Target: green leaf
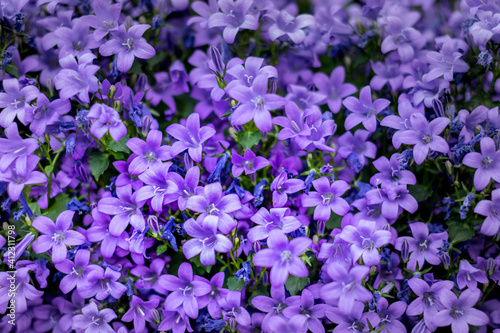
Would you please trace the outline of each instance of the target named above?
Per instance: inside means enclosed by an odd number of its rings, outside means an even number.
[[[109,163],[108,156],[104,154],[94,154],[89,157],[89,165],[93,175],[96,181],[98,181],[99,177],[106,171],[109,165]]]
[[[285,284],[285,286],[292,296],[296,295],[298,291],[304,289],[307,284],[308,280],[308,277],[301,278],[290,275],[289,276]]]
[[[122,152],[129,153],[130,151],[126,144],[129,139],[129,136],[127,135],[125,136],[117,142],[113,140],[110,140],[107,145],[109,149],[115,152]]]
[[[408,186],[409,192],[418,202],[425,200],[431,196],[433,192],[432,189],[421,185],[410,185]]]
[[[240,291],[244,286],[244,282],[241,278],[241,280],[238,280],[235,276],[228,278],[228,286],[229,290],[234,291]]]
[[[168,247],[167,244],[163,244],[159,246],[158,245],[156,252],[158,256],[165,252],[166,251]]]
[[[473,226],[467,224],[467,223],[463,222],[451,220],[447,222],[448,228],[448,233],[450,237],[450,242],[454,243],[458,243],[472,238],[474,236],[475,232]]]
[[[52,165],[48,165],[44,168],[45,174],[49,174],[53,171],[53,167]]]
[[[261,132],[249,132],[241,131],[237,133],[237,138],[238,142],[245,150],[250,149],[255,145],[258,144],[262,137]]]
[[[70,198],[68,194],[66,193],[62,193],[55,197],[55,201],[53,205],[46,210],[44,211],[43,215],[54,221],[56,220],[60,213],[66,210],[67,210],[66,204],[70,202]]]
[[[19,76],[19,71],[15,63],[11,62],[4,68],[4,71],[12,76],[16,77],[17,79]]]
[[[200,261],[199,256],[192,257],[189,261],[195,265],[195,267],[201,270],[207,272],[205,273],[210,273],[211,269],[212,269],[212,265],[210,266],[203,265]],[[199,275],[201,275],[200,273]]]
[[[34,215],[41,215],[41,210],[39,204],[35,202],[31,203],[28,204],[28,205],[31,210],[32,211]]]

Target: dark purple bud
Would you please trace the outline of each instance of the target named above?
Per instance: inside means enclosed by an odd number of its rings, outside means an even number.
[[[146,74],[142,73],[138,76],[138,78],[135,84],[135,90],[138,92],[144,91],[146,86],[147,80]]]
[[[149,215],[147,218],[147,222],[150,229],[152,233],[155,237],[157,237],[161,235],[161,231],[160,230],[157,216],[153,215]]]
[[[317,231],[318,235],[323,235],[325,231],[326,223],[326,221],[317,221]]]
[[[208,51],[210,59],[212,60],[215,66],[216,72],[221,75],[223,75],[225,66],[223,60],[222,61],[222,56],[220,52],[216,47],[212,46],[210,46]]]
[[[302,191],[307,194],[308,194],[310,190],[311,186],[312,188],[312,183],[315,177],[316,171],[313,169],[312,169],[306,178],[305,181],[306,188]]]
[[[78,178],[84,183],[86,184],[90,182],[89,176],[87,170],[83,164],[79,159],[75,164],[74,168]]]
[[[160,324],[161,320],[160,314],[159,313],[157,309],[151,309],[151,318],[155,324]]]
[[[410,249],[410,244],[409,242],[406,238],[402,240],[401,251],[401,257],[404,262],[408,261]]]

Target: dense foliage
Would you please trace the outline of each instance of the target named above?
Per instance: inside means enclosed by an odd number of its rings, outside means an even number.
[[[322,0],[293,2],[284,0],[131,0],[1,0],[0,180],[1,232],[0,312],[2,332],[254,332],[500,332],[500,114],[500,3],[495,0]]]

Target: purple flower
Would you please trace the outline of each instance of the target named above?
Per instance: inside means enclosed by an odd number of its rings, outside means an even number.
[[[186,316],[185,311],[181,308],[176,309],[178,310],[173,311],[163,310],[163,319],[159,325],[158,329],[165,331],[167,331],[171,329],[173,333],[183,333],[187,331],[190,332],[194,332],[190,325],[190,319]]]
[[[287,194],[292,194],[304,189],[306,188],[304,181],[297,179],[288,179],[288,173],[283,169],[277,177],[273,181],[271,184],[271,191],[273,191],[273,205],[275,208],[279,208],[283,207],[286,203],[288,199]]]
[[[130,302],[130,306],[127,312],[122,316],[121,320],[125,322],[129,322],[133,320],[134,328],[135,332],[142,332],[145,328],[145,322],[152,322],[152,314],[151,310],[156,308],[159,303],[159,298],[154,298],[150,300],[145,302],[140,298],[134,295],[133,296]]]
[[[270,331],[270,324],[278,318],[284,318],[283,311],[288,305],[285,295],[285,289],[283,285],[278,287],[272,287],[270,291],[270,297],[260,295],[252,298],[251,302],[253,306],[264,313],[266,313],[262,320],[261,326],[265,331]]]
[[[87,333],[111,333],[115,332],[112,328],[108,323],[118,317],[112,309],[106,308],[99,310],[98,309],[96,302],[90,302],[89,304],[82,308],[81,313],[74,316],[73,319],[72,328],[75,330],[83,330]]]
[[[336,129],[336,125],[333,119],[324,120],[320,111],[313,109],[311,113],[309,113],[306,119],[306,125],[310,130],[307,132],[303,132],[295,137],[295,141],[299,147],[299,148],[311,151],[318,149],[329,152],[335,152],[335,149],[327,145],[326,137],[332,136]],[[305,115],[307,113],[304,111]]]
[[[302,194],[302,205],[305,207],[316,207],[314,211],[314,219],[320,221],[325,221],[329,220],[332,210],[336,215],[344,216],[350,209],[349,204],[341,197],[350,187],[344,180],[338,180],[331,183],[328,177],[322,177],[312,182],[316,191],[312,191],[307,194]]]
[[[372,221],[366,221],[362,220],[358,222],[357,226],[349,225],[345,226],[342,231],[338,236],[350,244],[350,250],[353,260],[356,261],[360,258],[362,258],[364,265],[369,266],[377,265],[380,261],[380,255],[377,249],[391,242],[392,236],[390,231],[384,230],[376,230],[376,222]]]
[[[109,227],[109,231],[112,236],[119,237],[126,228],[130,224],[136,229],[141,231],[144,230],[146,225],[144,217],[141,210],[143,203],[137,199],[138,191],[132,194],[132,190],[131,186],[124,186],[116,188],[117,197],[106,197],[99,200],[98,207],[99,211],[106,214],[115,216],[111,220]]]
[[[348,115],[345,121],[345,127],[348,131],[360,123],[370,132],[375,132],[377,124],[377,120],[376,115],[386,108],[390,103],[390,101],[383,99],[378,99],[372,102],[371,91],[370,86],[365,86],[360,92],[359,99],[352,97],[348,97],[344,99],[343,104],[352,113]]]
[[[379,326],[385,325],[384,329],[380,332],[387,333],[403,333],[407,332],[405,326],[397,319],[401,318],[405,311],[407,307],[406,303],[402,301],[395,302],[389,305],[389,304],[386,298],[380,298],[378,302],[379,310],[379,315],[381,319]]]
[[[270,231],[267,241],[268,249],[263,249],[256,253],[253,259],[255,265],[261,267],[271,267],[270,278],[271,284],[275,287],[284,285],[289,275],[290,274],[299,277],[306,277],[308,273],[307,267],[299,256],[305,252],[312,245],[312,240],[306,237],[298,237],[289,242],[284,233],[280,230],[275,229]]]
[[[183,227],[187,234],[193,238],[184,243],[182,247],[183,252],[187,259],[190,259],[199,254],[200,254],[200,262],[207,267],[215,264],[215,252],[226,253],[232,249],[233,245],[229,238],[224,235],[217,232],[217,221],[213,219],[207,218],[203,220],[198,219],[198,222],[191,218],[184,223]]]
[[[33,250],[37,253],[44,253],[51,249],[52,251],[52,261],[57,264],[63,262],[65,259],[67,254],[67,250],[66,246],[82,245],[85,241],[85,237],[77,231],[71,230],[73,226],[72,220],[75,212],[71,211],[63,211],[57,218],[55,223],[49,218],[42,216],[37,217],[33,222],[33,227],[37,229],[41,234],[32,245]]]
[[[60,27],[52,33],[44,36],[43,41],[44,48],[48,49],[56,45],[58,46],[60,59],[69,55],[76,56],[80,56],[93,52],[90,50],[97,48],[101,43],[97,41],[93,36],[89,34],[89,26],[84,18],[77,18],[72,21],[72,27]]]
[[[278,140],[285,140],[290,138],[294,138],[300,135],[307,136],[311,135],[311,130],[305,123],[305,118],[313,113],[313,109],[307,109],[303,112],[298,108],[297,104],[291,101],[288,101],[285,106],[286,117],[282,116],[274,117],[273,119],[273,123],[283,127],[283,128],[278,135]]]
[[[426,82],[432,81],[442,76],[446,81],[453,81],[453,73],[466,73],[469,69],[467,63],[460,59],[464,54],[461,52],[457,51],[457,47],[452,39],[448,38],[443,44],[440,52],[431,51],[426,54],[427,60],[429,63],[429,72],[423,76],[423,81]]]
[[[385,117],[381,122],[381,126],[384,126],[399,130],[408,130],[412,129],[410,119],[413,114],[418,113],[424,115],[424,106],[414,107],[406,94],[401,94],[398,100],[398,111],[399,115],[389,115]],[[395,148],[399,148],[399,145],[393,140]]]
[[[339,156],[347,160],[348,163],[355,172],[360,172],[363,167],[369,163],[366,157],[371,158],[375,158],[376,156],[377,148],[375,144],[367,140],[371,133],[371,132],[359,129],[353,134],[349,131],[346,132],[338,138],[339,149],[338,150]]]
[[[88,241],[93,242],[100,242],[100,249],[101,253],[104,258],[111,258],[114,254],[118,244],[123,248],[127,245],[125,240],[128,236],[124,230],[118,237],[112,235],[109,230],[109,226],[111,218],[107,215],[103,213],[99,212],[97,207],[92,210],[92,216],[94,219],[92,226],[87,230],[86,235]]]
[[[481,270],[477,268],[472,266],[469,262],[465,260],[461,260],[459,266],[459,270],[457,276],[457,284],[460,289],[464,289],[466,285],[470,289],[477,289],[477,283],[479,282],[484,284],[488,284],[488,278],[485,273]]]
[[[127,129],[125,125],[122,121],[117,111],[111,107],[104,104],[98,104],[100,103],[92,105],[89,112],[86,117],[91,120],[93,119],[92,125],[90,127],[90,131],[99,141],[108,131],[113,140],[118,142],[122,138],[127,134]]]
[[[246,309],[241,305],[241,291],[229,291],[225,299],[221,300],[223,310],[222,312],[224,321],[229,322],[230,327],[233,331],[236,327],[236,323],[243,326],[251,325],[251,319],[250,315]]]
[[[438,253],[438,248],[442,246],[443,239],[448,240],[448,232],[434,233],[430,234],[427,225],[421,222],[414,222],[409,225],[412,233],[413,237],[399,237],[397,240],[395,246],[400,252],[403,240],[407,240],[410,246],[409,251],[411,252],[410,259],[407,265],[409,269],[414,270],[416,269],[417,262],[420,270],[423,268],[425,261],[433,265],[439,265],[441,262]]]
[[[231,115],[231,123],[234,125],[242,125],[248,123],[253,119],[257,128],[263,132],[269,132],[272,128],[272,119],[270,111],[281,108],[285,105],[285,101],[282,97],[275,94],[268,94],[268,75],[264,73],[256,77],[253,82],[252,87],[250,88],[241,84],[232,86],[228,91],[229,95],[239,102],[238,106]]]
[[[396,154],[392,154],[390,160],[383,156],[373,162],[373,166],[380,172],[373,175],[370,180],[370,184],[374,186],[382,185],[380,186],[384,189],[396,185],[416,185],[416,179],[415,175],[411,172],[407,170],[401,170],[398,159],[400,155],[399,153],[394,153]]]
[[[40,158],[35,155],[30,155],[25,159],[17,159],[15,163],[15,167],[10,167],[0,173],[0,181],[8,183],[7,191],[10,199],[13,201],[17,201],[22,194],[23,189],[26,185],[41,184],[45,184],[47,180],[46,176],[42,173],[38,171],[34,171]]]
[[[177,155],[187,149],[189,154],[194,161],[201,162],[203,149],[202,144],[217,132],[212,127],[206,126],[200,127],[200,119],[198,113],[193,113],[187,118],[186,125],[174,124],[170,125],[167,129],[167,133],[179,140],[172,145],[171,154],[173,156]]]
[[[485,235],[490,236],[494,236],[499,232],[500,228],[500,189],[496,189],[491,192],[492,200],[483,200],[479,202],[474,209],[474,213],[481,215],[486,217],[482,224],[480,232]]]
[[[206,221],[208,223],[215,222],[218,228],[222,233],[227,234],[236,227],[236,221],[229,214],[241,209],[241,203],[239,197],[235,194],[222,195],[222,185],[217,181],[216,183],[207,184],[203,189],[203,193],[190,197],[187,202],[187,208],[198,213],[202,213],[198,217],[198,221]]]
[[[302,225],[300,221],[295,216],[291,215],[291,212],[289,208],[272,208],[268,211],[265,207],[261,207],[257,213],[250,218],[256,225],[248,231],[247,237],[251,243],[268,238],[271,230],[278,229],[287,234],[299,229]]]
[[[394,140],[398,148],[403,143],[413,145],[413,154],[416,164],[422,164],[428,155],[430,149],[444,154],[448,153],[449,149],[448,143],[441,137],[439,135],[447,126],[450,122],[449,118],[441,117],[436,118],[429,123],[426,119],[425,116],[419,113],[415,113],[410,118],[412,129],[398,132],[394,135]]]
[[[186,173],[185,178],[176,173],[169,173],[170,179],[174,182],[178,189],[177,195],[179,194],[178,200],[179,210],[187,210],[187,202],[190,197],[194,196],[199,183],[200,177],[200,168],[197,166],[192,166]]]
[[[272,66],[266,66],[262,67],[264,60],[263,58],[251,57],[245,59],[244,67],[241,63],[227,69],[227,73],[237,79],[232,81],[228,84],[228,88],[236,84],[236,85],[240,83],[246,85],[247,87],[251,87],[255,78],[262,74],[267,74],[269,78],[277,78],[278,74],[276,68]]]
[[[32,112],[26,113],[26,121],[30,123],[30,129],[35,135],[40,136],[44,134],[47,125],[51,125],[55,123],[60,117],[70,111],[71,107],[70,100],[56,99],[51,102],[49,100],[43,93],[39,94],[36,102],[36,106]]]
[[[375,90],[380,91],[387,83],[392,91],[396,91],[400,89],[403,83],[404,78],[402,72],[400,71],[399,64],[394,62],[392,59],[388,58],[385,63],[379,62],[372,63],[372,68],[376,75],[371,79],[370,84],[371,88]]]
[[[119,299],[127,289],[127,287],[118,281],[120,277],[120,272],[116,271],[109,267],[104,270],[101,266],[95,265],[88,266],[89,270],[87,277],[87,279],[77,290],[81,297],[86,298],[94,297],[98,300],[104,300],[110,295],[116,299]]]
[[[301,29],[311,26],[315,24],[315,20],[313,16],[308,14],[302,14],[295,17],[290,14],[287,10],[274,10],[265,15],[269,17],[275,22],[269,26],[268,31],[269,37],[272,42],[284,35],[288,36],[295,44],[299,44],[303,42],[306,36],[305,32]]]
[[[429,286],[427,282],[419,278],[413,278],[407,281],[409,285],[415,295],[418,296],[412,303],[410,303],[405,313],[410,316],[416,316],[422,314],[424,314],[423,318],[426,325],[431,328],[436,328],[432,321],[439,311],[445,309],[440,299],[443,297],[449,297],[450,294],[453,295],[452,289],[455,284],[451,281],[441,281],[433,283]]]
[[[172,312],[182,305],[182,308],[189,317],[194,318],[198,317],[198,312],[199,306],[196,297],[205,295],[212,290],[211,286],[201,280],[197,277],[193,277],[193,271],[191,265],[185,262],[180,265],[178,272],[178,277],[171,275],[162,275],[159,280],[160,285],[167,290],[172,291],[165,300],[165,309]]]
[[[132,67],[135,57],[142,59],[151,59],[156,53],[155,49],[150,45],[147,42],[142,36],[146,30],[150,29],[150,25],[144,24],[138,24],[131,27],[127,30],[125,26],[121,25],[115,30],[110,31],[112,38],[99,47],[99,53],[104,56],[109,56],[117,54],[117,67],[120,72],[127,72]]]
[[[495,141],[488,137],[486,137],[481,139],[480,143],[481,153],[475,152],[468,153],[464,158],[462,162],[465,165],[476,169],[474,176],[474,185],[476,190],[480,191],[486,188],[492,178],[497,182],[500,182],[500,151],[497,151]]]
[[[355,266],[351,268],[339,263],[334,262],[326,265],[326,270],[332,281],[321,287],[321,294],[323,299],[338,299],[338,302],[347,313],[351,313],[357,304],[356,300],[364,302],[368,302],[372,299],[372,295],[362,284],[362,283],[368,275],[370,269],[366,266]]]
[[[13,299],[15,303],[15,311],[18,313],[24,313],[27,309],[27,300],[37,300],[43,295],[43,291],[37,290],[30,282],[29,268],[17,268],[15,275],[4,272],[0,272],[0,313],[5,314],[8,306],[10,306],[10,300]],[[15,284],[15,287],[11,288],[11,284]],[[11,289],[16,290],[13,294]]]
[[[483,312],[474,308],[482,293],[478,289],[474,290],[468,289],[460,294],[459,298],[453,293],[446,294],[446,297],[442,297],[441,301],[445,309],[438,312],[432,321],[437,327],[443,327],[451,325],[452,332],[461,332],[468,333],[469,329],[468,325],[479,326],[487,325],[490,321],[487,315]]]
[[[92,2],[92,7],[94,11],[95,15],[89,15],[84,17],[85,22],[91,27],[95,29],[93,35],[96,41],[99,41],[105,37],[111,30],[115,30],[117,27],[117,22],[119,18],[122,6],[121,3],[112,4],[107,1],[103,0],[97,0]]]
[[[34,151],[38,149],[39,145],[36,139],[31,138],[23,139],[19,133],[17,123],[14,122],[7,127],[4,131],[6,138],[0,138],[0,153],[4,154],[0,157],[0,171],[5,171],[14,163],[21,165],[26,165],[29,159],[33,159],[31,155]]]
[[[458,116],[459,120],[464,124],[458,136],[464,136],[464,143],[468,143],[473,137],[475,133],[476,126],[483,122],[487,119],[489,109],[486,107],[481,105],[476,108],[470,113],[466,110],[459,111]]]
[[[256,156],[254,152],[250,149],[247,149],[245,152],[243,157],[234,152],[231,159],[233,164],[232,171],[233,177],[239,177],[244,171],[246,176],[247,175],[256,173],[256,171],[261,169],[265,167],[269,164],[268,160],[260,156]]]
[[[164,294],[168,294],[168,291],[163,288],[159,283],[159,277],[161,276],[166,264],[170,260],[164,260],[160,258],[156,258],[151,261],[148,265],[148,267],[141,265],[137,265],[130,269],[130,273],[135,276],[140,277],[135,283],[136,289],[149,290],[154,290],[159,293]]]
[[[168,163],[155,164],[138,176],[139,178],[145,184],[137,192],[137,200],[142,202],[151,199],[151,208],[160,214],[163,210],[163,206],[178,199],[179,195],[179,189],[176,184],[176,183],[171,180],[171,173],[169,173],[169,169],[172,164],[171,162],[166,162]]]
[[[304,289],[300,296],[293,296],[286,300],[295,305],[289,306],[283,310],[283,313],[288,319],[297,320],[297,316],[305,318],[301,319],[306,321],[306,325],[311,332],[316,333],[324,333],[325,329],[320,319],[325,316],[325,311],[331,310],[331,306],[326,304],[315,304],[313,293],[309,289]]]
[[[254,2],[250,0],[226,0],[219,0],[218,3],[222,12],[223,13],[218,12],[211,15],[209,19],[208,28],[219,27],[224,27],[223,34],[224,41],[229,44],[233,43],[238,32],[241,29],[258,30],[259,24],[256,16],[250,12],[250,10]]]
[[[381,50],[383,54],[385,54],[396,49],[402,63],[408,62],[414,58],[415,49],[419,49],[425,45],[426,41],[425,39],[419,31],[411,27],[412,23],[415,21],[409,16],[412,14],[401,17],[391,16],[387,19],[388,22],[385,28],[388,34],[383,41],[381,45]]]
[[[144,172],[151,166],[157,164],[161,164],[162,162],[171,158],[171,146],[162,146],[162,133],[157,130],[151,130],[146,137],[146,142],[138,138],[132,138],[128,140],[127,145],[137,156],[132,161],[129,166],[129,172],[133,175],[138,175]]]
[[[31,112],[32,108],[29,103],[36,98],[40,93],[36,86],[28,85],[20,89],[19,79],[13,78],[11,79],[6,79],[2,80],[3,89],[5,90],[5,93],[0,93],[0,108],[4,109],[0,113],[0,126],[7,128],[14,120],[17,117],[22,124],[27,125],[26,116],[25,117],[26,111]]]
[[[211,287],[211,291],[204,295],[197,298],[197,300],[200,306],[207,304],[207,308],[209,313],[212,317],[217,319],[221,317],[221,306],[220,304],[224,298],[225,299],[229,291],[228,289],[222,288],[224,281],[225,272],[220,272],[215,274],[209,281],[203,278],[199,278],[206,282],[205,283]]]
[[[85,280],[88,272],[87,267],[89,263],[90,257],[90,251],[86,250],[77,250],[74,261],[73,263],[71,260],[65,259],[61,263],[56,263],[55,267],[62,273],[67,274],[61,281],[59,287],[62,292],[66,294],[68,293],[76,287],[80,287]]]
[[[330,109],[334,113],[338,113],[340,110],[342,105],[342,101],[344,98],[353,94],[357,91],[357,88],[353,85],[349,83],[344,83],[345,77],[345,68],[341,66],[334,68],[329,78],[326,74],[320,72],[315,74],[313,78],[313,81],[319,92],[326,96],[327,96],[327,103]]]
[[[90,103],[89,93],[94,93],[98,91],[98,80],[95,74],[100,68],[98,65],[93,65],[92,63],[96,56],[90,52],[78,57],[78,63],[73,55],[69,55],[59,60],[60,65],[63,69],[55,76],[54,80],[55,86],[59,91],[60,99],[68,99],[77,96],[82,103]]]

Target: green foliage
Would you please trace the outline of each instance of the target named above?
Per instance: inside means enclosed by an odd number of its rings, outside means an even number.
[[[100,176],[106,171],[109,165],[109,162],[108,155],[102,154],[92,154],[89,158],[89,165],[93,175],[96,181],[98,181]]]
[[[286,289],[289,291],[292,296],[297,294],[297,293],[303,289],[304,289],[307,284],[308,280],[308,277],[301,278],[290,275],[289,276],[285,284]]]

